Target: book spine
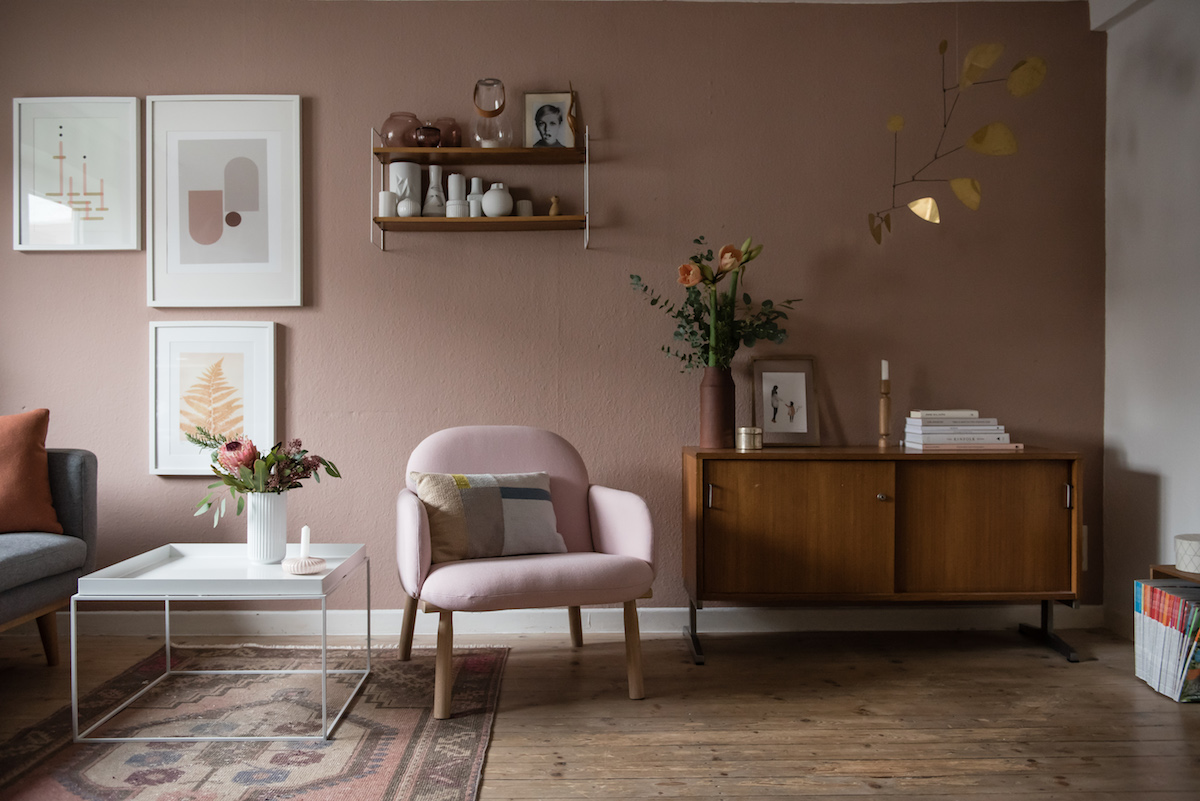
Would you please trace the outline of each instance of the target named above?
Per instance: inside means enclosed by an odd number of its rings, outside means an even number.
[[[978,418],[979,414],[977,410],[960,409],[945,409],[941,410],[911,410],[909,416],[913,418],[931,419],[946,418]]]
[[[983,433],[969,434],[947,433],[916,433],[908,432],[905,440],[927,444],[976,443],[1010,443],[1010,435],[1006,433]]]
[[[1021,443],[932,443],[910,442],[906,440],[904,446],[915,451],[944,451],[948,452],[957,451],[1023,451],[1025,446]]]
[[[972,426],[992,426],[998,424],[998,418],[986,418],[980,417],[976,418],[962,417],[932,418],[918,418],[910,417],[905,419],[908,426],[939,427],[963,425]]]
[[[927,434],[973,434],[1004,433],[1004,426],[1000,425],[923,425],[918,421],[911,421],[906,424],[906,433]]]

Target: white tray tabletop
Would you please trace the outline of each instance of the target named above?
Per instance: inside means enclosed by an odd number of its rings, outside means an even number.
[[[311,544],[309,555],[326,559],[325,571],[310,575],[295,575],[285,572],[280,564],[260,565],[249,563],[245,543],[171,543],[81,577],[78,581],[78,598],[145,596],[170,597],[208,597],[231,596],[243,597],[312,596],[328,595],[342,579],[366,559],[365,544]],[[286,557],[299,556],[299,543],[288,543]]]

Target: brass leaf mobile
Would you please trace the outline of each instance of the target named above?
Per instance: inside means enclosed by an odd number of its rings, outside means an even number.
[[[940,223],[942,216],[934,196],[924,196],[902,205],[896,204],[897,187],[920,183],[947,183],[954,195],[965,207],[973,211],[978,210],[982,201],[982,189],[978,179],[970,177],[938,178],[921,177],[923,173],[942,159],[964,147],[985,156],[1005,156],[1017,153],[1016,136],[1004,122],[993,122],[979,128],[957,147],[942,151],[949,125],[962,94],[973,86],[1004,83],[1009,94],[1016,98],[1026,97],[1038,89],[1045,79],[1047,68],[1045,60],[1034,55],[1018,61],[1011,69],[1007,78],[983,79],[1004,52],[1002,44],[983,44],[973,47],[965,58],[956,84],[946,86],[946,54],[949,42],[942,40],[939,45],[942,67],[943,118],[942,131],[931,159],[905,180],[900,180],[898,174],[899,136],[906,126],[902,115],[890,115],[885,127],[894,137],[891,207],[867,214],[869,229],[876,243],[881,244],[884,232],[892,232],[892,212],[905,207],[922,220],[936,224]],[[954,92],[952,102],[948,96]]]

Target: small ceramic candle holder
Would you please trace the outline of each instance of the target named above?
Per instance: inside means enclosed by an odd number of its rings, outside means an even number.
[[[290,557],[283,560],[282,565],[283,569],[290,574],[303,575],[315,574],[325,570],[326,561],[322,558],[310,556],[310,548],[311,528],[306,525],[302,527],[301,535],[300,552],[298,557]]]
[[[310,557],[291,557],[283,559],[282,566],[285,572],[296,575],[308,575],[321,572],[325,569],[326,561],[322,558],[308,556]]]

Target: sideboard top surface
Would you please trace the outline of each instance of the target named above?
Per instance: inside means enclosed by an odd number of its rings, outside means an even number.
[[[927,452],[906,450],[897,446],[882,449],[877,446],[811,447],[765,447],[759,450],[716,449],[685,446],[683,450],[684,455],[704,459],[771,460],[781,459],[797,460],[940,460],[1080,460],[1080,453],[1028,446],[1023,451],[991,451],[975,450]]]

